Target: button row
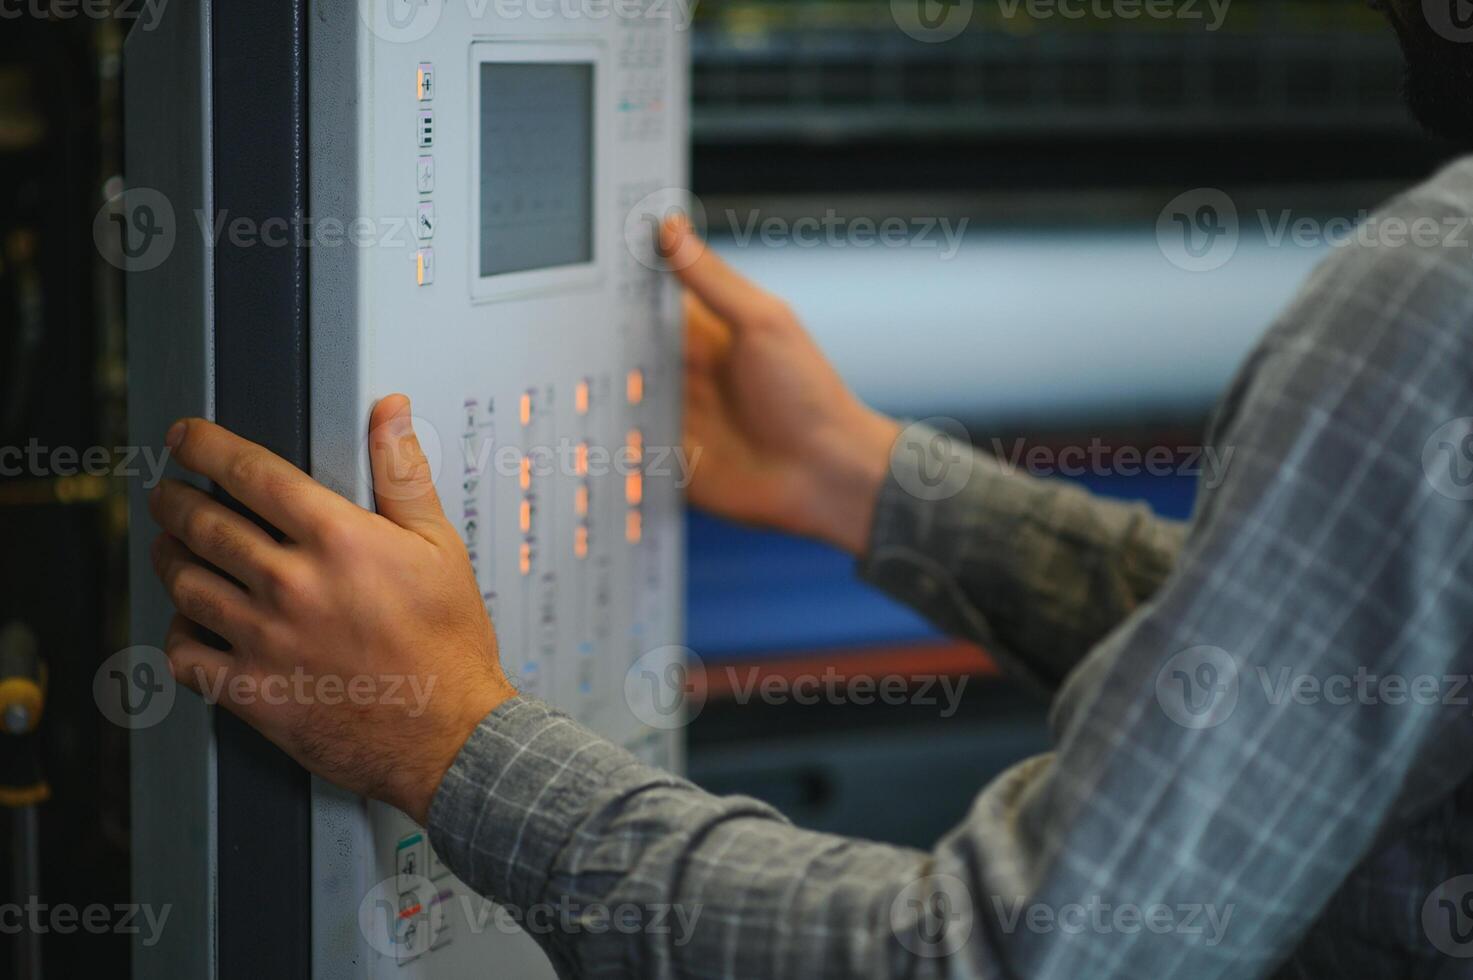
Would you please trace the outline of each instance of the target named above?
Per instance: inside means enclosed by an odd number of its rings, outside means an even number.
[[[434,201],[422,200],[418,203],[415,224],[416,238],[424,243],[434,238],[436,216]],[[416,191],[422,197],[433,194],[435,186],[435,157],[430,154],[422,154],[417,158],[416,173]],[[420,150],[433,149],[435,138],[435,114],[433,108],[420,108],[417,113],[416,143]],[[416,71],[416,98],[419,103],[433,102],[436,86],[434,65],[426,62],[418,65]],[[415,257],[417,286],[433,285],[435,274],[435,260],[433,247],[427,245],[418,249]]]

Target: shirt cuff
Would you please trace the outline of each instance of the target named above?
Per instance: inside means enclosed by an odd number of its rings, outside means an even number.
[[[427,829],[436,852],[462,881],[478,892],[518,908],[540,901],[555,861],[590,808],[593,799],[617,771],[641,765],[633,755],[598,736],[541,702],[515,696],[496,708],[477,727],[446,774],[432,802]]]
[[[1046,692],[1058,682],[1008,650],[997,639],[983,611],[972,601],[975,594],[1003,596],[1013,594],[1011,559],[1017,548],[1016,529],[1036,503],[1037,482],[1007,470],[999,461],[949,434],[917,424],[907,428],[892,448],[890,470],[877,498],[868,549],[857,564],[861,578],[926,616],[944,630],[981,645],[1000,666]]]

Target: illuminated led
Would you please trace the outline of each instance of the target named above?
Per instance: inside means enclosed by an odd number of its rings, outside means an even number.
[[[628,372],[626,383],[626,393],[629,404],[638,406],[644,399],[644,376],[642,370],[636,368]]]
[[[574,548],[575,556],[580,559],[586,558],[588,553],[589,534],[586,526],[580,525],[575,529]]]
[[[644,441],[642,431],[635,429],[627,433],[626,442],[631,463],[637,466],[642,463],[644,455]]]
[[[643,493],[642,473],[635,472],[626,476],[626,502],[632,506],[638,506],[642,503]]]
[[[588,443],[583,442],[578,444],[575,450],[575,475],[579,477],[584,477],[588,475],[589,455]]]
[[[636,509],[627,512],[626,519],[626,538],[631,543],[639,543],[642,537],[642,512]]]
[[[530,532],[532,520],[532,503],[530,498],[523,498],[520,505],[519,520],[520,529],[524,534]]]
[[[531,485],[532,469],[530,457],[525,456],[521,459],[520,470],[520,486],[523,491],[528,490]]]
[[[532,415],[532,396],[531,392],[524,392],[521,397],[520,402],[520,410],[519,415],[522,426],[529,426]]]
[[[529,541],[525,541],[521,544],[519,558],[519,566],[521,575],[525,576],[530,574],[532,565],[532,546]]]
[[[587,486],[579,486],[575,491],[575,515],[581,518],[587,516],[589,508],[589,490]]]
[[[575,391],[575,410],[578,415],[582,416],[587,414],[589,410],[590,396],[590,386],[588,380],[582,380],[577,385]]]

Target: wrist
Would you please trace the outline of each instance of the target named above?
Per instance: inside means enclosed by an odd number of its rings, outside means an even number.
[[[877,500],[890,469],[890,454],[902,428],[893,420],[860,404],[854,414],[836,422],[819,434],[798,507],[803,532],[858,557],[867,552]]]
[[[422,750],[415,766],[405,767],[408,780],[397,800],[389,800],[422,826],[428,826],[428,815],[435,797],[446,775],[481,722],[496,709],[518,694],[509,684],[499,679],[491,679],[487,684],[475,686],[437,728],[434,735],[420,740]]]

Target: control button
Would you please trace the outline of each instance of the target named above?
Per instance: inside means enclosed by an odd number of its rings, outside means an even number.
[[[435,273],[434,252],[433,248],[424,248],[417,251],[416,255],[417,277],[417,283],[421,286],[431,285],[434,281]]]
[[[418,157],[417,166],[417,188],[420,194],[429,194],[433,192],[435,187],[435,158],[429,154]]]
[[[401,965],[413,960],[430,949],[433,937],[430,928],[429,910],[417,892],[410,892],[399,895],[397,919],[394,938],[396,945],[396,960]]]
[[[416,228],[416,234],[419,239],[426,240],[433,238],[435,227],[435,207],[433,202],[423,202],[418,205]]]
[[[420,63],[417,70],[417,97],[419,101],[424,102],[432,101],[434,94],[434,69],[431,63]]]
[[[425,838],[422,832],[415,832],[404,837],[396,845],[396,873],[400,877],[399,888],[402,893],[413,887],[413,883],[402,879],[426,875],[427,867],[425,852]]]
[[[427,148],[434,146],[434,111],[428,109],[418,112],[418,126],[417,135],[418,147]]]

